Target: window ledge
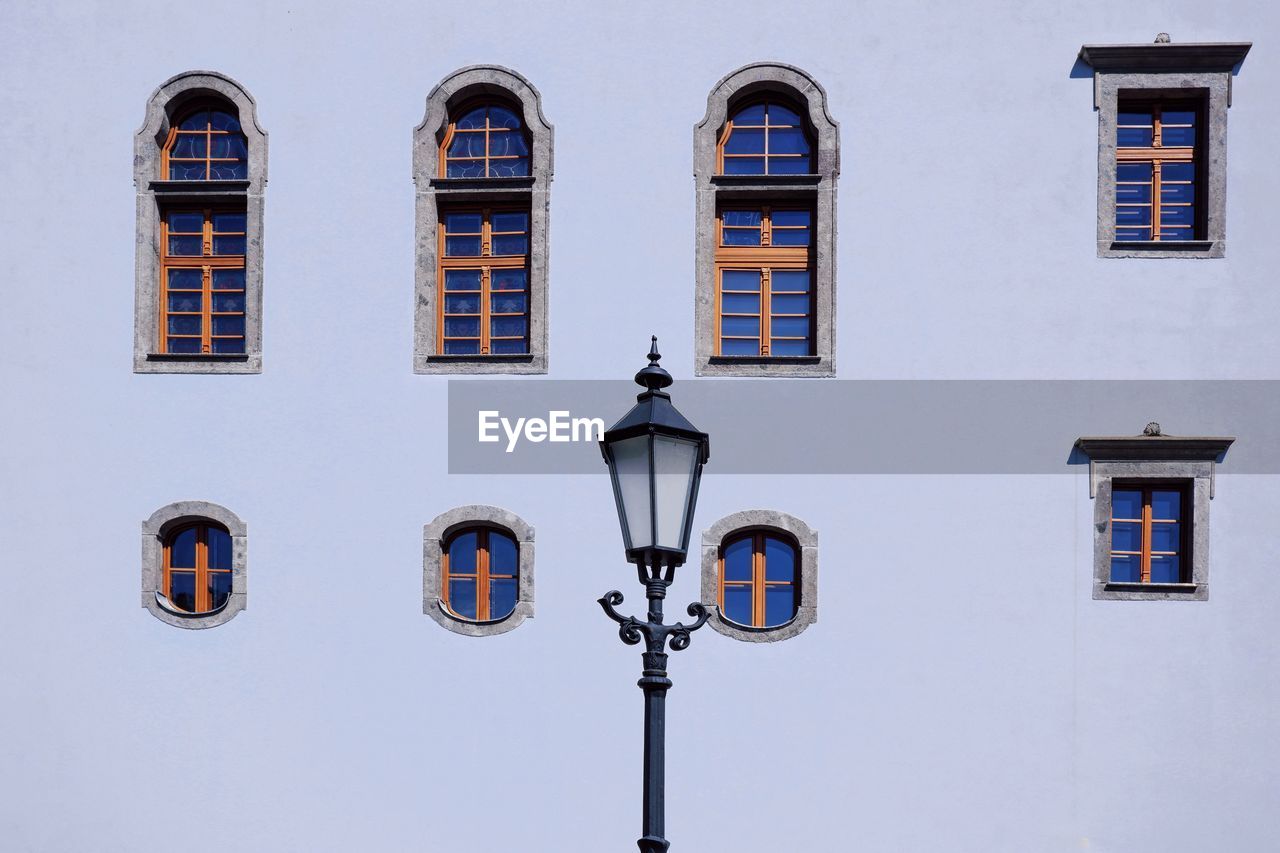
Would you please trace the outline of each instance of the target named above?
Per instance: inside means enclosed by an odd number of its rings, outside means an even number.
[[[1159,593],[1180,593],[1189,594],[1197,592],[1202,586],[1195,583],[1152,583],[1130,582],[1107,582],[1104,586],[1105,590],[1112,591]]]
[[[494,363],[530,363],[533,359],[533,354],[490,354],[486,355],[468,354],[433,354],[425,357],[428,362],[455,363],[465,363],[472,362],[481,364]]]
[[[802,365],[819,364],[822,360],[821,356],[710,356],[709,363],[714,365],[725,364],[757,364]]]
[[[148,189],[158,193],[186,193],[194,191],[200,194],[220,192],[241,192],[247,190],[250,185],[250,180],[241,180],[154,180],[148,183]]]
[[[1150,256],[1169,257],[1188,256],[1209,257],[1220,241],[1206,240],[1166,241],[1113,241],[1107,248],[1110,255],[1127,257],[1140,256]]]
[[[248,361],[249,355],[245,353],[151,353],[146,356],[148,361],[211,362],[225,362]]]
[[[517,189],[532,188],[536,181],[536,176],[531,176],[494,178],[489,177],[475,178],[432,178],[429,183],[432,188],[449,190],[460,189]]]

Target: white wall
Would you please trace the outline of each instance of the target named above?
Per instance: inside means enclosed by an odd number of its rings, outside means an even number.
[[[551,235],[551,378],[629,377],[652,330],[663,336],[666,367],[685,382],[692,368],[692,129],[716,80],[747,61],[777,59],[802,66],[824,84],[841,131],[837,347],[841,378],[1272,378],[1280,376],[1274,221],[1278,17],[1266,2],[1076,2],[716,4],[249,4],[13,3],[0,10],[0,281],[0,573],[0,846],[9,851],[564,851],[629,850],[639,832],[640,663],[593,603],[609,587],[638,600],[603,477],[449,477],[443,440],[444,378],[411,375],[413,252],[410,139],[431,86],[459,65],[497,61],[537,85],[557,135]],[[789,642],[749,647],[705,631],[671,661],[668,834],[679,851],[1264,851],[1274,848],[1279,754],[1275,477],[1220,476],[1213,512],[1212,597],[1207,604],[1091,601],[1092,508],[1083,469],[1055,476],[731,478],[708,473],[696,526],[756,505],[789,511],[820,530],[820,623]],[[130,147],[151,90],[174,73],[202,67],[226,72],[252,91],[271,141],[265,248],[265,374],[238,378],[131,374],[134,221]],[[1252,41],[1229,115],[1228,258],[1218,261],[1120,261],[1095,258],[1096,122],[1089,79],[1069,76],[1081,43],[1148,42],[1160,30],[1180,41]],[[470,639],[445,632],[420,613],[422,525],[444,509],[474,501],[506,506],[537,527],[537,618],[501,638]],[[249,609],[221,629],[171,629],[139,608],[139,523],[159,506],[183,498],[221,502],[249,523]],[[674,605],[698,595],[692,566],[672,591]],[[602,193],[621,173],[635,190]]]

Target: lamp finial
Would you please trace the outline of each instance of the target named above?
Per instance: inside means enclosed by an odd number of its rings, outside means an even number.
[[[668,372],[659,365],[660,355],[657,345],[657,338],[654,334],[651,338],[651,348],[647,356],[650,363],[636,374],[634,382],[644,387],[650,392],[659,391],[663,388],[670,386],[674,381]]]

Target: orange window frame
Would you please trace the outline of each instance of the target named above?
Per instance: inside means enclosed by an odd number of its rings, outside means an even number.
[[[759,310],[756,314],[733,312],[727,316],[758,317],[760,321],[758,357],[770,357],[773,339],[771,323],[773,317],[806,317],[809,321],[808,341],[811,354],[815,344],[814,275],[815,218],[812,207],[802,205],[726,205],[717,211],[716,224],[714,323],[714,355],[721,356],[725,337],[722,330],[723,304],[723,272],[728,271],[742,271],[759,272],[761,277]],[[774,289],[771,274],[775,270],[805,270],[809,272],[808,288],[804,293],[810,297],[806,314],[773,314],[772,295],[799,295],[801,291],[779,291]],[[761,211],[761,246],[726,246],[724,239],[725,226],[724,213],[735,211]],[[800,230],[801,226],[773,226],[772,213],[783,211],[806,211],[810,213],[808,246],[772,246],[774,229]],[[788,336],[777,340],[803,340],[797,336]],[[754,291],[729,291],[733,293],[750,294]]]
[[[1109,556],[1140,556],[1140,583],[1151,584],[1151,560],[1153,556],[1179,556],[1179,582],[1183,582],[1187,576],[1191,522],[1188,516],[1190,490],[1185,484],[1173,483],[1116,481],[1112,484],[1113,491],[1141,491],[1142,510],[1140,518],[1117,518],[1113,507],[1109,526],[1113,529],[1115,523],[1141,523],[1140,549],[1136,551],[1115,550],[1113,546],[1109,551]],[[1155,491],[1177,492],[1180,496],[1179,505],[1179,516],[1177,520],[1153,518],[1152,495]],[[1157,551],[1152,549],[1152,530],[1154,525],[1180,523],[1178,551]],[[1114,547],[1114,537],[1111,543]]]
[[[1135,163],[1151,164],[1152,170],[1150,202],[1146,205],[1135,203],[1126,206],[1150,206],[1150,241],[1162,241],[1161,232],[1166,227],[1161,224],[1162,207],[1193,206],[1193,224],[1187,237],[1165,239],[1199,239],[1204,232],[1207,207],[1203,199],[1204,170],[1200,153],[1205,147],[1201,144],[1165,147],[1163,143],[1163,112],[1195,112],[1196,143],[1200,143],[1205,131],[1205,113],[1203,100],[1158,100],[1122,98],[1118,103],[1117,113],[1152,111],[1152,144],[1148,146],[1116,146],[1116,165]],[[1163,166],[1170,163],[1189,163],[1195,165],[1194,182],[1194,201],[1190,203],[1166,202],[1162,201]],[[1123,125],[1128,128],[1146,125]],[[1179,127],[1187,125],[1168,125]]]
[[[527,131],[521,109],[516,106],[498,101],[476,101],[465,104],[458,109],[450,112],[450,118],[439,148],[438,178],[448,178],[448,166],[450,162],[484,160],[484,175],[479,177],[490,177],[490,165],[494,161],[528,159],[532,169],[532,141]],[[496,133],[518,133],[522,135],[530,153],[522,155],[494,155],[490,154],[492,137]],[[485,152],[483,156],[450,157],[448,151],[457,134],[482,134],[485,139]],[[496,106],[510,111],[520,119],[520,126],[516,128],[501,128],[492,126],[488,109]],[[457,119],[481,108],[486,108],[485,127],[481,129],[461,129],[457,127]]]
[[[498,340],[523,339],[525,354],[529,351],[530,320],[532,296],[529,278],[529,251],[522,255],[493,255],[493,236],[525,234],[527,249],[532,244],[532,214],[528,207],[516,206],[447,208],[441,211],[439,219],[437,254],[438,297],[437,302],[437,354],[444,354],[448,340],[474,340],[469,336],[445,336],[445,318],[478,316],[480,320],[480,355],[490,355],[493,341],[491,321],[495,317],[519,316],[525,318],[525,334],[521,336],[498,336]],[[446,293],[469,293],[475,291],[446,291],[446,274],[447,270],[477,270],[481,272],[479,312],[475,314],[446,313]],[[525,287],[522,291],[510,290],[492,291],[491,276],[493,270],[522,269],[526,271]],[[446,256],[448,236],[480,236],[481,255]],[[497,232],[492,229],[491,215],[509,212],[528,214],[528,227],[522,232],[507,231]],[[492,312],[492,296],[495,292],[507,294],[524,293],[526,310],[522,312]],[[481,216],[481,232],[447,232],[447,215],[472,214]]]
[[[207,122],[204,130],[181,130],[180,125],[188,117],[196,113],[207,111],[215,111],[232,115],[233,111],[220,104],[206,103],[182,112],[182,118],[172,123],[161,152],[161,179],[169,180],[171,161],[179,163],[205,163],[205,180],[217,180],[212,177],[214,164],[223,163],[236,163],[248,158],[230,157],[225,158],[212,156],[214,137],[238,135],[247,140],[241,130],[217,130],[212,128],[211,123]],[[172,151],[181,135],[205,136],[205,156],[194,158],[172,158]]]
[[[486,527],[470,527],[458,531],[450,536],[442,549],[441,599],[452,613],[464,619],[469,619],[454,611],[450,602],[450,581],[455,579],[474,580],[476,591],[476,616],[474,621],[481,622],[492,620],[490,588],[492,579],[513,579],[518,583],[519,571],[519,548],[517,543],[516,557],[517,561],[514,573],[493,573],[490,562],[489,537],[492,532],[511,538],[507,532]],[[456,539],[468,533],[476,533],[476,571],[472,573],[454,573],[451,568],[450,553]]]
[[[247,316],[247,310],[235,312],[214,312],[212,279],[214,269],[245,269],[245,255],[213,255],[213,215],[221,213],[245,214],[244,208],[230,207],[206,207],[200,208],[176,206],[161,210],[161,244],[159,322],[159,352],[167,354],[170,335],[168,319],[172,316],[191,316],[197,313],[201,316],[200,354],[211,354],[214,337],[245,340],[247,345],[247,328],[245,335],[213,335],[213,321],[214,316]],[[169,271],[174,269],[199,269],[201,273],[201,310],[197,312],[175,312],[169,310]],[[201,236],[202,255],[173,255],[169,253],[170,239],[169,214],[186,213],[203,216]],[[225,294],[239,293],[247,300],[247,282],[244,289],[218,289],[216,293]],[[247,240],[247,232],[232,232],[218,231],[217,236],[243,236]],[[176,234],[193,235],[196,232],[172,232]],[[195,337],[175,335],[171,337]],[[249,221],[246,214],[246,229]]]
[[[749,627],[763,628],[768,627],[766,619],[766,592],[769,587],[793,586],[793,601],[798,609],[799,601],[797,584],[800,566],[801,550],[795,542],[772,532],[764,531],[753,531],[724,539],[718,553],[717,605],[724,614],[724,595],[726,586],[749,587],[752,593],[752,622]],[[794,559],[790,581],[771,581],[767,579],[765,541],[769,537],[785,543],[793,549]],[[725,581],[725,550],[730,546],[745,539],[750,539],[752,543],[752,579],[748,581]]]
[[[754,106],[765,105],[765,124],[753,125],[735,123],[732,117],[727,120],[717,141],[717,157],[716,170],[718,175],[725,175],[725,159],[747,159],[756,158],[764,160],[764,177],[773,174],[796,174],[792,173],[770,173],[769,168],[771,159],[806,159],[809,163],[808,173],[813,171],[814,141],[804,119],[804,109],[784,98],[768,97],[743,103],[734,108],[734,116]],[[770,153],[769,142],[772,130],[786,130],[794,128],[800,130],[808,146],[808,153]],[[762,152],[739,154],[726,153],[725,148],[735,129],[748,130],[763,130],[764,148]],[[775,104],[796,114],[799,118],[799,125],[770,124],[768,107]]]
[[[185,525],[171,532],[165,539],[163,550],[163,580],[162,587],[166,596],[172,600],[171,572],[190,573],[194,571],[196,600],[194,613],[209,612],[212,608],[209,591],[209,576],[215,574],[224,574],[230,576],[234,569],[213,569],[208,566],[208,534],[212,528],[229,535],[229,531],[219,525],[203,523]],[[194,569],[186,567],[172,567],[172,545],[177,536],[193,527],[197,531],[196,554],[196,565]]]

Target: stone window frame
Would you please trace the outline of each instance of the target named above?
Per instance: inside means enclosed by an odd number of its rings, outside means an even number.
[[[836,185],[839,172],[839,126],[829,113],[826,91],[810,74],[795,66],[773,62],[753,62],[720,79],[708,95],[706,114],[693,130],[696,198],[695,374],[699,376],[810,377],[835,377],[836,243]],[[813,204],[814,274],[815,303],[813,320],[814,356],[715,356],[715,260],[717,236],[716,214],[722,203],[771,202]],[[811,175],[717,175],[717,148],[720,134],[734,105],[744,99],[767,93],[776,94],[798,104],[813,130],[815,169]]]
[[[818,532],[801,520],[780,510],[756,509],[737,512],[720,519],[702,533],[701,602],[711,614],[708,624],[719,633],[734,639],[752,643],[781,641],[797,636],[817,620]],[[780,533],[795,541],[800,548],[798,589],[800,600],[795,617],[783,625],[761,628],[743,626],[724,617],[718,605],[719,563],[720,548],[727,539],[748,531],[762,531]]]
[[[212,628],[228,622],[247,607],[247,526],[234,512],[220,505],[205,501],[180,501],[158,508],[142,525],[141,606],[162,622],[175,627],[190,629]],[[222,607],[209,613],[191,614],[176,608],[168,599],[163,588],[164,541],[175,530],[189,524],[211,522],[223,526],[230,532],[232,543],[232,592]]]
[[[423,613],[448,630],[467,636],[492,636],[509,632],[534,615],[534,528],[517,515],[500,507],[476,504],[457,507],[441,514],[423,527]],[[468,620],[455,615],[444,606],[440,593],[443,568],[443,543],[456,532],[471,526],[489,526],[501,529],[516,541],[519,572],[516,605],[512,612],[501,619],[484,622]]]
[[[1235,439],[1231,437],[1182,437],[1161,435],[1158,424],[1151,424],[1144,436],[1080,437],[1075,445],[1089,460],[1089,494],[1094,501],[1093,574],[1092,596],[1094,600],[1174,600],[1207,601],[1209,596],[1210,502],[1215,495],[1215,472],[1217,464]],[[1190,580],[1184,583],[1160,584],[1111,581],[1111,528],[1113,483],[1118,480],[1132,480],[1155,484],[1162,482],[1184,487],[1191,497],[1190,518]]]
[[[1226,249],[1227,111],[1231,104],[1232,75],[1250,49],[1251,43],[1197,43],[1173,44],[1164,39],[1150,44],[1082,45],[1078,59],[1093,68],[1094,108],[1098,111],[1097,248],[1099,258],[1224,258]],[[1201,155],[1207,173],[1203,178],[1205,213],[1205,239],[1181,241],[1115,241],[1115,214],[1116,127],[1119,99],[1131,96],[1157,98],[1202,98],[1204,102],[1204,150]]]
[[[137,196],[136,223],[134,373],[256,374],[262,372],[263,232],[264,191],[267,179],[267,135],[258,122],[255,100],[241,84],[220,72],[202,70],[180,73],[161,84],[148,99],[145,119],[134,140],[134,182]],[[160,209],[177,204],[233,204],[246,209],[245,302],[245,354],[170,354],[159,352],[160,280]],[[248,146],[248,179],[241,180],[174,181],[161,174],[162,149],[172,123],[191,102],[205,99],[224,102],[236,111]]]
[[[548,240],[550,185],[553,177],[554,129],[543,114],[540,93],[525,77],[510,69],[495,65],[475,65],[461,68],[446,76],[427,96],[424,120],[413,131],[413,178],[415,185],[415,226],[416,254],[415,277],[414,372],[418,374],[540,374],[548,372]],[[529,354],[449,355],[438,353],[438,234],[440,209],[448,205],[526,205],[530,210],[529,257]],[[530,176],[515,178],[445,178],[439,176],[440,146],[448,125],[450,110],[487,95],[518,107],[531,142]]]

